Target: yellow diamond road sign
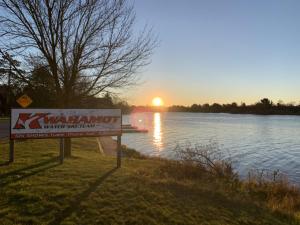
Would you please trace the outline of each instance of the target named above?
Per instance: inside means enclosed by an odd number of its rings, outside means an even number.
[[[17,100],[18,104],[22,107],[25,108],[29,106],[32,102],[32,99],[28,96],[25,94],[23,95],[19,98]]]

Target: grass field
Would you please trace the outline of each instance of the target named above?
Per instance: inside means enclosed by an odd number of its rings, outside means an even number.
[[[299,224],[294,216],[272,210],[266,203],[264,196],[253,196],[249,193],[220,178],[215,178],[204,175],[196,178],[179,177],[180,171],[171,171],[167,161],[156,159],[124,159],[122,168],[116,169],[116,158],[101,156],[98,150],[96,140],[91,138],[73,140],[73,157],[66,160],[64,164],[59,164],[57,160],[58,150],[58,142],[54,140],[31,140],[16,143],[16,162],[11,165],[1,165],[0,170],[0,224],[131,224],[213,224],[217,225],[230,224]],[[1,144],[0,164],[4,163],[7,145]]]

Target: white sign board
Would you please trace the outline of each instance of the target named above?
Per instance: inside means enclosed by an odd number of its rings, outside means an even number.
[[[122,121],[120,109],[12,109],[11,116],[11,139],[36,138],[49,138],[72,137],[99,136],[114,136],[121,135],[121,125]]]

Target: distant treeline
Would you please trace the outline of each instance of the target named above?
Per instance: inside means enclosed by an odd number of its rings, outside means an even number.
[[[73,108],[120,108],[123,114],[127,114],[137,112],[178,112],[221,113],[244,114],[276,115],[300,115],[300,105],[290,104],[284,104],[282,101],[275,104],[267,98],[262,99],[258,102],[254,104],[248,105],[244,103],[239,104],[235,103],[227,104],[220,104],[216,103],[210,104],[194,104],[190,106],[174,105],[169,107],[139,106],[129,105],[127,101],[122,100],[117,97],[113,97],[107,93],[101,97],[87,97],[82,101],[74,102]],[[33,99],[33,104],[29,107],[38,108],[55,108],[55,102],[50,91],[44,88],[35,88],[34,90],[26,89],[26,93]],[[0,85],[0,116],[9,115],[9,111],[10,107],[19,107],[15,100],[24,92],[23,90],[21,94],[16,88],[12,90],[11,100],[11,104],[8,103],[8,89],[7,85]]]
[[[214,113],[221,113],[244,114],[250,114],[273,115],[300,115],[300,105],[289,104],[285,104],[281,102],[275,104],[270,100],[268,98],[264,98],[255,104],[247,105],[243,103],[239,105],[237,103],[225,104],[220,104],[216,103],[212,104],[194,104],[190,106],[175,105],[167,108],[169,112],[191,112]]]

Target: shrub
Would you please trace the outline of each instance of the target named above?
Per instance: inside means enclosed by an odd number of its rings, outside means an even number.
[[[225,159],[222,155],[216,143],[211,143],[204,145],[199,145],[192,146],[189,143],[182,147],[182,146],[178,145],[175,149],[175,155],[178,160],[183,164],[189,165],[193,165],[197,168],[202,169],[202,170],[221,177],[227,177],[225,178],[235,179],[238,175],[233,171],[232,163],[229,159]]]
[[[250,171],[248,174],[248,179],[243,182],[244,187],[251,195],[265,200],[268,207],[275,211],[286,212],[284,213],[293,214],[300,210],[300,191],[298,186],[294,185],[289,182],[287,177],[278,170],[273,171],[263,170]]]

